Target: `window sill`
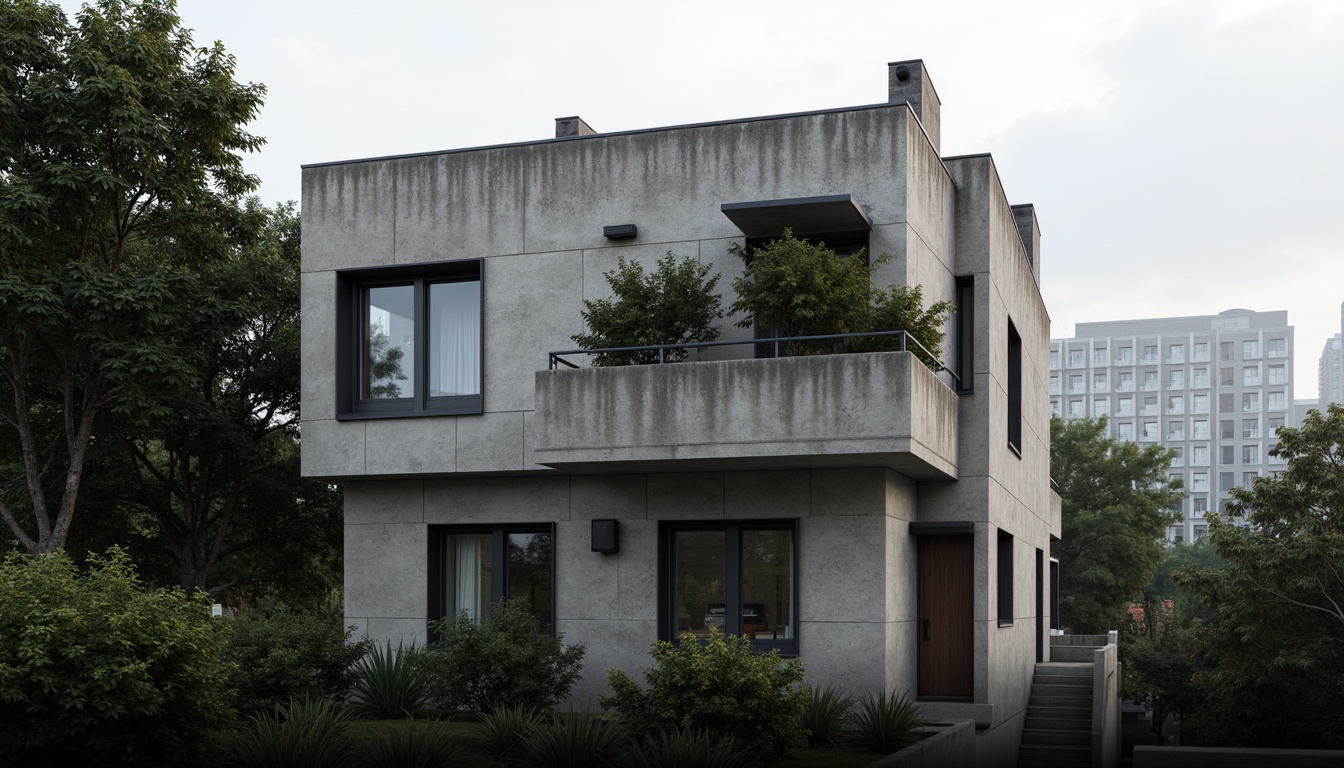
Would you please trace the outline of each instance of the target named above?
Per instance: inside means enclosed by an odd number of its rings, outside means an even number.
[[[1011,442],[1007,444],[1009,449],[1018,459],[1022,459],[1022,452],[1018,445]]]
[[[1014,622],[1010,621],[998,620],[998,628],[1006,628],[1014,626]]]

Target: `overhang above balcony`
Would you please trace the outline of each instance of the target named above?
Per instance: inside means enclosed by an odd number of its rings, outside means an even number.
[[[723,204],[720,210],[749,238],[777,238],[788,228],[798,236],[837,233],[865,233],[872,229],[871,221],[853,194],[836,195],[730,203]]]
[[[956,479],[958,396],[910,353],[893,352],[545,371],[536,372],[534,439],[534,461],[554,468],[582,472],[633,472],[885,466],[916,479]]]

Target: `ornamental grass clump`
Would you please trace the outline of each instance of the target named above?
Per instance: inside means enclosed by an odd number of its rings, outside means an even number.
[[[624,748],[626,737],[619,725],[610,718],[584,713],[572,713],[567,715],[553,715],[550,722],[532,731],[523,741],[520,754],[522,764],[539,768],[604,768],[615,765]]]
[[[355,665],[356,679],[353,694],[355,711],[362,717],[382,719],[395,719],[413,716],[425,706],[430,696],[429,679],[415,647],[404,648],[400,642],[394,651],[389,641],[380,649],[375,647]]]
[[[620,669],[606,670],[613,695],[598,697],[602,708],[617,711],[625,728],[635,738],[645,741],[678,729],[696,729],[717,738],[737,737],[751,753],[765,760],[780,758],[801,741],[798,724],[811,696],[802,683],[804,672],[800,659],[782,660],[775,649],[764,655],[753,650],[749,637],[726,635],[714,628],[704,639],[686,633],[678,642],[656,641],[650,651],[656,665],[642,668],[644,686]]]
[[[536,709],[520,705],[503,707],[482,716],[479,729],[472,735],[471,742],[477,752],[502,762],[509,762],[518,756],[526,739],[545,724],[545,718]]]
[[[690,765],[699,768],[742,768],[752,763],[753,757],[750,751],[732,736],[714,735],[699,730],[677,729],[666,733],[659,734],[640,744],[636,744],[628,749],[618,764],[623,768],[683,768]]]
[[[293,700],[286,706],[277,706],[273,712],[254,715],[249,725],[233,742],[235,760],[244,768],[341,768],[352,764],[353,741],[347,730],[351,714],[338,704],[326,699]]]
[[[832,744],[836,742],[848,720],[857,699],[853,694],[845,693],[830,685],[825,685],[818,688],[809,687],[811,699],[800,720],[800,727],[805,733],[809,744],[814,746]]]
[[[924,722],[920,716],[920,709],[908,694],[878,692],[860,700],[852,719],[862,741],[869,749],[882,754],[889,754],[914,741],[914,730]]]
[[[361,752],[361,765],[372,768],[466,768],[480,764],[480,756],[472,748],[467,738],[424,724],[409,720],[405,728],[385,729],[369,742]]]

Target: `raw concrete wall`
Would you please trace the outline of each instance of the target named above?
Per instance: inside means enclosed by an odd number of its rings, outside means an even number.
[[[617,666],[633,673],[649,660],[646,652],[657,635],[658,521],[698,520],[798,519],[799,581],[797,633],[810,682],[829,683],[858,694],[880,689],[910,691],[915,688],[916,599],[913,573],[915,550],[908,523],[915,518],[917,483],[889,470],[867,469],[465,478],[356,481],[346,484],[346,610],[348,622],[376,641],[423,641],[430,612],[426,567],[432,525],[527,523],[555,524],[556,625],[567,641],[587,644],[584,674],[569,703],[588,708],[606,688],[604,669]],[[589,551],[590,521],[596,517],[620,520],[620,552],[606,555]]]
[[[955,478],[957,396],[909,352],[880,353],[547,371],[536,372],[536,427],[532,461],[554,466],[596,471],[656,465],[661,470],[699,463],[724,468],[743,462],[781,466],[890,466],[914,477]]]

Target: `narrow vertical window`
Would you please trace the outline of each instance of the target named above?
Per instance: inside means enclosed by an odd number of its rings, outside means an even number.
[[[963,276],[956,279],[957,310],[956,315],[957,393],[969,393],[973,391],[974,377],[974,347],[973,343],[974,325],[974,276]],[[1057,352],[1051,351],[1052,359],[1057,356]]]
[[[1009,447],[1020,457],[1022,452],[1022,345],[1021,338],[1010,319],[1008,323],[1007,358],[1008,369],[1007,374],[1007,435]]]
[[[1013,550],[1014,537],[1005,531],[999,529],[997,543],[997,593],[998,621],[1000,626],[1012,625],[1014,619],[1014,610],[1013,601],[1014,587]]]

